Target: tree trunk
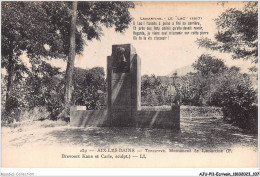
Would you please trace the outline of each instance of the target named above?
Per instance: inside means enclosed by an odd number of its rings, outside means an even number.
[[[209,76],[209,104],[211,107],[211,76]]]
[[[11,104],[10,96],[12,93],[13,86],[14,76],[14,65],[12,61],[12,56],[9,57],[9,62],[7,70],[8,77],[7,79],[7,83],[6,98],[5,109],[6,113],[10,113],[11,108],[10,105],[11,107],[10,102]]]
[[[75,57],[75,46],[76,48],[75,39],[76,28],[77,10],[77,1],[73,2],[73,9],[71,21],[70,36],[70,44],[68,60],[67,65],[65,77],[65,89],[64,98],[65,114],[65,118],[69,117],[69,113],[71,101],[72,89],[72,81],[74,65]]]

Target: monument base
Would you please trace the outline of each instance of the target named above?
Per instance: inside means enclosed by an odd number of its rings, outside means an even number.
[[[78,110],[76,106],[72,106],[70,112],[70,126],[75,127],[105,127],[110,125],[108,121],[108,114],[107,110]]]
[[[170,129],[176,130],[180,130],[180,106],[172,106],[171,110],[167,111],[164,110],[160,111],[148,111],[144,110],[136,111],[133,116],[135,121],[130,124],[125,124],[121,121],[117,123],[112,121],[108,115],[108,111],[106,110],[80,110],[74,109],[77,107],[72,107],[70,113],[70,125],[74,127],[128,127],[147,128]]]
[[[172,106],[171,110],[167,111],[168,110],[158,111],[137,111],[136,116],[136,122],[135,126],[137,127],[144,128],[153,128],[168,129],[172,129],[179,130],[180,128],[180,106]]]

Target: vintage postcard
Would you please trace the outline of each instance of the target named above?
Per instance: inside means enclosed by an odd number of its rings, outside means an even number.
[[[169,1],[165,2],[149,1],[73,1],[39,1],[35,2],[25,1],[1,1],[1,146],[1,167],[8,167],[258,167],[258,1],[190,1]],[[258,172],[250,172],[250,176],[258,176]]]

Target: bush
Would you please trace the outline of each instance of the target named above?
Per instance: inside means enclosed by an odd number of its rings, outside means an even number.
[[[15,79],[13,84],[12,91],[8,100],[5,99],[6,95],[6,77],[3,78],[2,85],[2,120],[8,123],[12,123],[14,120],[16,121],[32,119],[41,119],[36,116],[43,116],[44,118],[55,119],[60,112],[62,106],[63,82],[63,76],[59,69],[60,68],[53,67],[49,64],[45,62],[39,63],[39,65],[32,67],[32,71],[28,73],[20,79]],[[46,113],[49,116],[45,117]],[[44,112],[44,115],[41,114]]]
[[[35,107],[32,109],[28,110],[24,110],[20,111],[19,117],[18,121],[24,121],[41,120],[48,119],[50,115],[50,111],[49,113],[45,107]]]
[[[258,107],[256,103],[257,102],[257,98],[255,90],[253,88],[248,75],[239,73],[234,71],[227,73],[230,77],[223,77],[222,82],[218,90],[214,95],[219,98],[217,102],[222,108],[225,120],[234,124],[244,129],[254,132],[257,130],[257,109]]]
[[[72,96],[72,104],[77,105],[86,106],[87,110],[92,110],[103,109],[106,104],[106,90],[105,75],[104,68],[100,67],[95,67],[88,70],[86,69],[76,68],[74,69],[73,78],[74,83],[73,84],[73,88],[74,88]]]
[[[223,116],[223,115],[222,111],[220,107],[204,106],[182,106],[180,107],[181,111],[181,117],[210,117],[215,118]]]
[[[1,116],[1,120],[3,124],[7,124],[5,123],[9,124],[19,120],[20,110],[16,108],[13,109],[8,113],[5,111],[2,112]]]
[[[163,83],[160,77],[154,75],[148,76],[149,75],[145,75],[141,77],[141,101],[142,105],[147,106],[155,106],[170,105],[172,97],[171,96],[169,93],[169,82]]]

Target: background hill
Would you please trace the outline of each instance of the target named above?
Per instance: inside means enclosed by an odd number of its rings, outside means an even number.
[[[166,76],[170,76],[170,77],[174,74],[172,73],[177,73],[178,76],[182,76],[186,75],[186,74],[191,72],[195,72],[194,68],[190,65],[182,67],[181,67],[174,70]]]

